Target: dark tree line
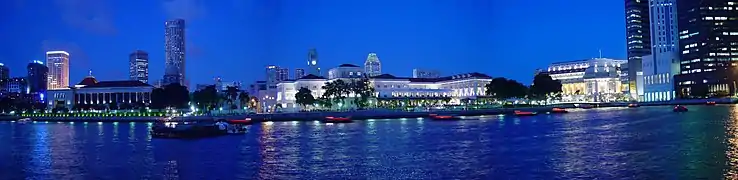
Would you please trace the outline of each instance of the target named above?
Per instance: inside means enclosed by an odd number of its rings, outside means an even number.
[[[527,98],[533,100],[545,100],[549,98],[561,98],[562,86],[560,81],[552,79],[549,75],[543,74],[539,74],[534,77],[533,84],[529,86],[526,86],[521,83],[514,80],[503,78],[501,77],[493,79],[490,83],[486,85],[486,95],[495,100],[504,100],[512,98]]]
[[[151,96],[151,100],[152,102],[150,106],[151,109],[163,109],[171,107],[172,108],[176,108],[180,109],[187,108],[190,101],[189,91],[188,91],[187,87],[181,85],[177,83],[173,83],[165,86],[161,88],[156,88],[152,91]]]

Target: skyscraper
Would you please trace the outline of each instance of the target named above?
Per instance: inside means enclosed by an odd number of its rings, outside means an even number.
[[[738,88],[738,70],[736,63],[738,59],[738,1],[732,0],[678,0],[677,5],[679,37],[680,67],[680,74],[675,77],[677,96],[681,98],[695,98],[709,96],[718,96],[735,95]]]
[[[277,71],[277,82],[281,82],[289,79],[289,69],[285,68],[278,68]]]
[[[51,90],[68,88],[69,84],[69,60],[70,54],[64,51],[48,51],[46,54],[46,58],[47,62],[46,63],[48,70],[48,77],[47,84],[48,82],[47,88]]]
[[[625,0],[626,29],[628,66],[629,91],[633,99],[636,98],[640,95],[642,95],[642,88],[638,84],[644,83],[637,77],[642,76],[642,57],[651,54],[650,22],[649,15],[649,4],[648,0]]]
[[[642,57],[643,96],[642,101],[668,101],[673,99],[675,95],[673,85],[673,75],[679,73],[678,63],[679,64],[678,44],[677,13],[676,0],[650,0],[649,5],[651,41],[651,55]]]
[[[27,83],[30,93],[45,93],[47,89],[48,75],[48,68],[41,61],[35,60],[27,65],[27,78],[26,76]]]
[[[132,80],[136,80],[140,81],[144,83],[148,83],[148,68],[149,60],[148,53],[144,51],[138,50],[129,55],[129,79]]]
[[[187,86],[186,81],[185,62],[185,21],[182,19],[176,19],[165,22],[165,27],[165,73],[163,80],[164,85],[175,83],[178,83],[184,86]]]
[[[9,71],[10,71],[8,67],[7,67],[2,63],[0,63],[0,80],[10,79],[8,78],[10,78]]]
[[[266,67],[266,74],[267,84],[267,88],[271,88],[272,87],[276,88],[276,85],[278,81],[278,69],[280,68],[274,65],[270,65]]]
[[[320,76],[320,69],[317,64],[318,62],[318,57],[317,50],[314,48],[313,48],[309,50],[307,61],[308,67],[308,74],[312,74],[315,75]]]
[[[381,71],[381,64],[379,59],[376,53],[369,53],[367,58],[364,64],[365,72],[368,77],[378,76],[382,74]]]
[[[300,68],[296,68],[295,71],[294,75],[294,79],[299,79],[305,76],[305,69]]]

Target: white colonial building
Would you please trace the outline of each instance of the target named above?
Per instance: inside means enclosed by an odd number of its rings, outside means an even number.
[[[601,101],[605,95],[608,102],[615,94],[621,94],[627,91],[627,74],[622,72],[621,67],[626,66],[628,61],[603,58],[588,59],[553,63],[549,66],[547,70],[540,73],[545,73],[551,76],[555,80],[560,80],[562,84],[562,101]]]
[[[466,99],[474,99],[477,97],[485,95],[485,86],[491,82],[492,77],[479,73],[469,73],[437,78],[411,78],[397,77],[387,74],[377,76],[369,78],[370,83],[375,90],[375,97],[377,101],[392,100],[419,99],[448,99],[450,104],[457,104]],[[282,105],[285,111],[298,111],[301,107],[295,103],[295,95],[301,87],[305,87],[311,90],[313,97],[320,97],[325,91],[321,88],[326,83],[342,77],[333,75],[334,79],[328,79],[318,76],[310,75],[303,78],[293,81],[282,82],[277,85],[277,103]]]
[[[51,109],[56,108],[65,108],[70,110],[76,107],[84,109],[94,108],[98,109],[113,108],[112,105],[120,106],[125,104],[130,105],[145,105],[151,103],[151,93],[154,87],[150,85],[137,80],[115,81],[102,81],[98,82],[94,77],[88,76],[75,86],[61,89],[48,90],[48,104],[47,108]]]

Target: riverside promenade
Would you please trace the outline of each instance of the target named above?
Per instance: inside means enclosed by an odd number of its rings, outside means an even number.
[[[251,118],[253,120],[258,122],[269,121],[312,121],[321,120],[328,116],[341,117],[350,117],[355,120],[380,119],[413,118],[425,118],[432,114],[450,114],[462,116],[495,115],[506,114],[511,115],[515,110],[528,111],[543,113],[551,112],[553,107],[568,108],[576,108],[581,104],[590,104],[588,103],[564,103],[538,107],[498,108],[484,109],[444,110],[412,111],[408,111],[381,109],[360,110],[352,111],[301,112],[287,113],[257,114],[227,115],[194,116],[182,117],[177,117],[178,120],[188,121],[209,120],[227,120]],[[76,122],[153,122],[166,117],[158,117],[140,116],[138,117],[29,117],[35,121]],[[726,98],[714,99],[694,99],[663,102],[651,102],[637,103],[641,106],[693,105],[700,105],[704,104],[708,101],[714,101],[720,104],[732,104],[737,103],[738,99]],[[592,103],[593,108],[608,107],[627,107],[629,103]],[[26,117],[18,116],[0,116],[0,121],[13,121]]]

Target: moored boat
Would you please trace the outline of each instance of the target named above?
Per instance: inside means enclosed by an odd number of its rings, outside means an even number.
[[[461,118],[460,116],[454,115],[434,115],[430,117],[433,120],[445,121],[456,120],[460,120]]]
[[[517,116],[533,116],[537,115],[537,112],[533,112],[525,111],[515,110],[514,113]]]
[[[552,108],[551,113],[568,113],[568,111],[566,109],[562,108]]]
[[[640,107],[640,105],[636,103],[635,103],[628,104],[628,107],[631,108],[635,108]]]
[[[350,117],[340,117],[328,116],[327,118],[326,116],[323,122],[326,123],[349,123],[353,122]]]
[[[688,110],[685,106],[677,105],[673,108],[673,112],[687,112]]]
[[[19,123],[29,123],[33,121],[31,118],[22,118],[16,121]]]
[[[177,121],[158,121],[151,129],[150,134],[155,138],[197,138],[214,137],[232,134],[241,134],[245,133],[245,128],[241,125],[231,125],[224,121],[220,121],[213,123],[213,121],[201,121],[197,122]]]
[[[715,101],[708,101],[707,100],[706,105],[711,106],[713,106],[717,104]]]
[[[251,118],[247,118],[243,119],[239,119],[229,120],[228,123],[231,124],[249,125],[253,124],[253,120],[252,122]]]

